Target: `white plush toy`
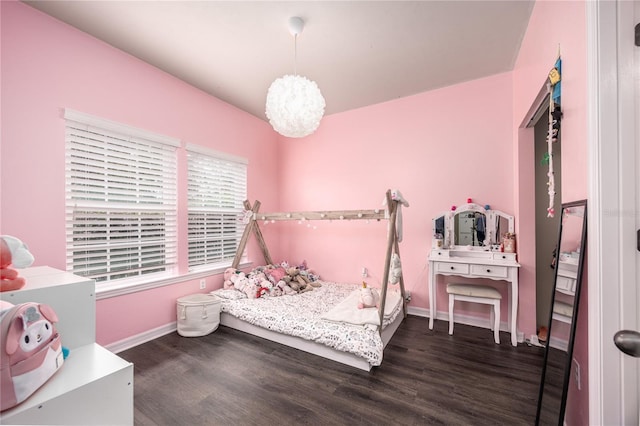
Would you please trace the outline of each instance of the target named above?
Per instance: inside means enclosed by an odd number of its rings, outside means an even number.
[[[362,289],[361,287],[360,292],[360,296],[358,305],[358,309],[377,307],[379,306],[380,297],[377,289],[367,287],[367,283],[363,281]]]
[[[231,275],[230,280],[233,284],[235,289],[240,291],[246,294],[248,298],[256,298],[259,287],[257,286],[247,278],[244,272],[240,272]]]
[[[409,207],[408,201],[404,198],[399,190],[393,189],[391,192],[391,199],[398,202],[397,208],[396,223],[396,234],[398,242],[402,242],[403,238],[403,233],[402,206]],[[383,201],[383,205],[387,204],[386,196]]]
[[[276,288],[280,290],[283,295],[288,295],[297,294],[297,292],[288,285],[284,280],[281,280],[276,284]]]
[[[389,282],[392,284],[397,284],[400,280],[402,273],[400,257],[397,253],[393,253],[391,261],[390,269],[389,274]]]

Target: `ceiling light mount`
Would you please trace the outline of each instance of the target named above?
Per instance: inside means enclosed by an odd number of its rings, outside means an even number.
[[[289,20],[289,30],[290,32],[294,37],[302,33],[305,24],[303,19],[299,17],[291,17]]]

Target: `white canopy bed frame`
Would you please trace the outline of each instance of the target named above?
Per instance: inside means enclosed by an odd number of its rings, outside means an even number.
[[[261,232],[258,221],[314,220],[388,220],[388,237],[380,297],[379,316],[380,324],[383,324],[386,299],[393,254],[400,258],[398,232],[396,225],[399,207],[401,201],[392,196],[392,190],[387,190],[386,195],[386,209],[363,210],[325,211],[259,213],[260,201],[255,201],[252,207],[249,201],[245,199],[244,206],[247,212],[251,212],[232,265],[236,269],[240,262],[250,235],[254,234],[267,264],[273,264],[270,254]],[[281,334],[243,321],[222,311],[220,321],[222,325],[279,343],[329,359],[364,370],[369,371],[372,366],[364,359],[352,354],[336,350],[327,346],[297,337]],[[399,279],[403,312],[391,323],[385,327],[379,326],[379,332],[385,347],[407,314],[405,287],[402,272]]]

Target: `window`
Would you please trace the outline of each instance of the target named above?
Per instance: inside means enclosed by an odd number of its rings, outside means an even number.
[[[177,262],[176,248],[177,236],[176,149],[180,141],[66,109],[65,113],[66,125],[66,243],[67,269],[77,274],[93,278],[98,282],[145,278],[153,275],[173,273]]]
[[[187,144],[188,174],[188,263],[190,271],[205,265],[209,267],[226,265],[234,258],[245,226],[240,218],[244,210],[243,202],[246,198],[247,160],[215,152]]]

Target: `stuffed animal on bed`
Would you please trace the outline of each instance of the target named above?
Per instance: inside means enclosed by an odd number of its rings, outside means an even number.
[[[11,291],[21,289],[25,284],[25,279],[18,276],[18,271],[9,267],[20,268],[25,268],[31,265],[34,261],[34,257],[29,251],[27,247],[22,241],[15,237],[5,235],[0,237],[0,291]]]
[[[230,280],[233,284],[233,288],[246,294],[248,298],[256,298],[259,287],[249,280],[246,276],[244,272],[233,273],[230,277]]]
[[[283,295],[290,295],[298,293],[284,280],[280,280],[276,285],[276,289],[280,291]]]
[[[287,275],[290,279],[289,285],[293,288],[300,293],[313,290],[314,287],[319,287],[322,285],[318,282],[313,282],[297,268],[295,267],[291,267],[286,271]]]
[[[244,273],[244,272],[239,271],[239,272],[232,274],[229,279],[233,284],[234,288],[240,291],[243,291],[243,289],[249,282]]]
[[[235,268],[227,268],[224,273],[224,279],[223,288],[226,289],[233,289],[235,284],[231,281],[231,277],[238,272]]]
[[[265,268],[264,273],[268,280],[275,284],[283,278],[286,274],[286,270],[280,266],[269,265]]]
[[[265,287],[267,286],[262,283],[269,282],[266,277],[264,273],[260,272],[252,271],[246,276],[249,280],[249,282],[259,287]]]
[[[259,287],[256,292],[256,293],[255,297],[258,298],[269,296],[269,289],[266,287]]]
[[[259,297],[259,292],[261,288],[251,283],[247,283],[244,287],[242,291],[246,294],[248,298],[255,298]]]
[[[362,286],[360,290],[360,294],[358,306],[358,309],[371,308],[378,308],[379,306],[380,297],[377,289],[367,287],[367,283],[363,281]]]
[[[256,295],[257,298],[264,297],[268,297],[273,296],[280,295],[282,294],[277,294],[276,286],[269,281],[265,279],[261,281],[257,281],[254,279],[259,277],[254,277],[250,279],[250,283],[256,286],[257,290]]]

